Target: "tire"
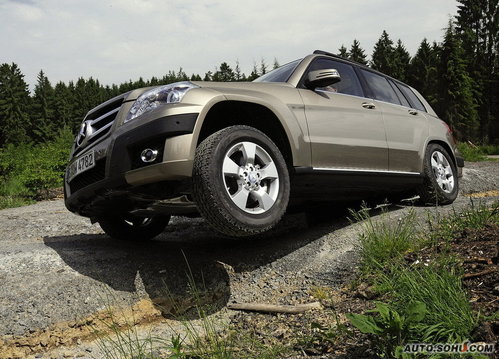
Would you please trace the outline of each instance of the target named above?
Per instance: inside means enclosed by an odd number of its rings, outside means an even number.
[[[424,177],[423,184],[419,186],[418,191],[420,198],[420,202],[431,205],[448,204],[453,203],[458,194],[458,189],[459,185],[458,180],[456,166],[446,149],[437,144],[430,144],[426,149],[424,161]]]
[[[113,217],[99,218],[98,221],[100,226],[106,234],[115,239],[131,241],[142,241],[151,239],[163,232],[169,221],[170,216],[156,216],[148,218],[129,216],[121,216],[117,217]]]
[[[209,136],[197,147],[193,170],[193,195],[199,210],[202,215],[214,229],[224,234],[235,237],[243,237],[255,235],[267,231],[276,225],[285,213],[289,201],[290,185],[288,170],[284,159],[276,145],[263,132],[248,126],[237,125],[223,129]]]

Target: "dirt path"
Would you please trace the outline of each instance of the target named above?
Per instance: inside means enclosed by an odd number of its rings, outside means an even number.
[[[133,312],[126,313],[145,330],[152,329],[159,335],[169,338],[173,329],[178,329],[182,324],[173,319],[171,296],[185,309],[192,306],[192,295],[186,274],[190,272],[203,295],[203,300],[212,304],[212,314],[226,319],[230,314],[224,307],[229,302],[246,302],[255,301],[283,304],[306,302],[308,294],[305,288],[320,284],[334,285],[345,281],[353,272],[356,261],[355,247],[360,228],[358,224],[350,224],[344,212],[326,214],[321,222],[310,225],[302,214],[288,216],[278,230],[261,239],[236,241],[221,237],[210,229],[202,219],[174,218],[166,231],[155,240],[147,243],[126,243],[112,240],[103,234],[98,225],[91,225],[87,219],[75,216],[66,210],[61,200],[43,202],[30,206],[0,211],[0,358],[19,357],[38,358],[99,357],[99,349],[92,340],[94,332],[89,329],[88,323],[98,326],[107,317],[106,308],[110,306],[133,307]],[[475,197],[499,197],[499,162],[467,163],[461,187],[462,193],[474,193]],[[388,218],[396,219],[405,214],[410,208],[403,206],[390,207]],[[470,199],[462,194],[453,206],[459,208],[469,203]],[[435,209],[416,207],[416,211],[422,214]],[[438,209],[445,212],[453,208],[449,207]]]

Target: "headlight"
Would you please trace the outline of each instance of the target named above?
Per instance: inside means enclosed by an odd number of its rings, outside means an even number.
[[[155,88],[151,90],[147,91],[140,95],[132,106],[125,120],[127,122],[145,113],[153,110],[156,108],[166,104],[177,103],[181,101],[183,97],[190,89],[199,87],[191,83],[186,81],[184,82],[179,82]]]

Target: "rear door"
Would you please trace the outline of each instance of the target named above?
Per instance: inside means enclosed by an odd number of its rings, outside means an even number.
[[[371,92],[371,96],[375,101],[376,106],[381,110],[385,126],[389,155],[389,171],[394,172],[421,173],[421,157],[422,147],[428,135],[428,122],[423,110],[414,108],[407,97],[391,79],[365,69],[360,70],[366,81]]]
[[[308,124],[312,155],[312,164],[315,169],[340,170],[371,170],[386,171],[388,167],[388,149],[383,121],[381,113],[372,100],[365,98],[361,85],[352,65],[327,58],[317,58],[311,64],[308,71],[323,69],[335,69],[340,73],[341,81],[326,88],[319,88],[314,91],[307,89],[299,89],[305,106],[305,112]]]

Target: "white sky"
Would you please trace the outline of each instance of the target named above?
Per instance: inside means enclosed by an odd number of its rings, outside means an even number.
[[[317,49],[335,52],[343,44],[349,49],[353,39],[357,38],[368,55],[385,28],[394,42],[400,38],[412,56],[423,38],[440,41],[450,16],[456,13],[458,3],[454,0],[301,0],[234,1],[223,0],[0,0],[0,63],[17,63],[25,75],[25,79],[33,89],[38,71],[42,68],[51,82],[76,80],[80,77],[93,77],[100,80],[102,84],[122,83],[131,79],[161,77],[170,70],[178,70],[181,66],[189,76],[193,73],[203,75],[225,61],[233,68],[238,59],[242,71],[249,75],[254,64],[263,59],[271,66],[275,57],[282,64],[304,56]]]

